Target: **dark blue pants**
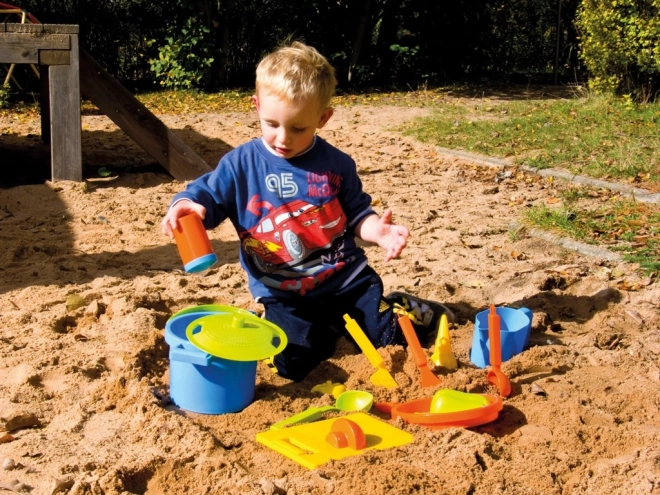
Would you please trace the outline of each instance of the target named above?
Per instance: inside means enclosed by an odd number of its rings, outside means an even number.
[[[375,347],[381,347],[400,342],[398,328],[391,306],[383,301],[383,286],[381,278],[371,267],[367,266],[347,285],[331,295],[314,296],[313,293],[305,296],[282,300],[271,298],[261,298],[260,302],[265,306],[265,319],[279,326],[287,335],[288,343],[285,349],[275,357],[274,363],[280,375],[299,382],[322,361],[332,356],[334,352],[337,335],[334,329],[345,329],[343,315],[347,314],[356,320]]]

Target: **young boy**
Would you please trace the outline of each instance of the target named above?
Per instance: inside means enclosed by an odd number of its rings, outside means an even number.
[[[183,192],[176,195],[162,223],[163,230],[170,238],[179,218],[193,212],[202,216],[206,229],[212,229],[228,218],[232,222],[240,238],[240,261],[248,276],[251,295],[266,308],[264,317],[284,330],[288,337],[288,346],[275,359],[274,363],[280,376],[301,381],[319,362],[332,356],[334,348],[333,328],[344,328],[343,314],[348,314],[356,320],[376,347],[403,342],[395,311],[407,311],[419,331],[434,329],[443,312],[454,318],[444,306],[396,292],[383,299],[383,282],[369,265],[365,253],[356,243],[356,237],[379,246],[385,251],[385,261],[397,258],[405,247],[409,233],[407,228],[392,223],[392,212],[388,210],[379,217],[372,208],[370,196],[364,192],[353,159],[317,136],[316,130],[324,127],[333,114],[330,104],[336,84],[333,67],[314,48],[295,42],[266,56],[256,68],[256,93],[252,98],[260,120],[262,136],[240,146],[223,156],[215,170],[190,183]]]

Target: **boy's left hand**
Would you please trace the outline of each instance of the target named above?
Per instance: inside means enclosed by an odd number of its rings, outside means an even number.
[[[385,262],[398,257],[406,246],[409,233],[407,228],[400,225],[392,224],[392,211],[387,209],[379,219],[375,227],[376,240],[377,244],[385,250]]]
[[[376,213],[366,217],[355,229],[355,234],[364,241],[376,244],[385,250],[385,260],[386,262],[398,257],[406,246],[409,232],[406,227],[392,223],[392,210],[386,210],[380,218]]]

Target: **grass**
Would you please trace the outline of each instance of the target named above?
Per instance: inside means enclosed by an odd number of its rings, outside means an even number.
[[[487,99],[456,100],[443,103],[430,117],[419,119],[403,131],[424,142],[429,142],[445,148],[459,149],[491,156],[510,159],[513,163],[524,164],[538,168],[560,167],[581,175],[630,182],[660,182],[660,104],[635,105],[629,100],[598,96],[589,96],[584,98],[495,100]]]
[[[556,167],[597,178],[630,183],[660,192],[660,103],[636,105],[629,100],[590,95],[554,98],[531,97],[504,91],[490,91],[498,97],[485,97],[480,88],[449,87],[429,90],[394,92],[339,93],[332,102],[333,106],[386,105],[429,107],[433,109],[432,115],[409,124],[399,130],[418,139],[441,147],[466,150],[540,168]],[[534,206],[525,212],[526,223],[545,229],[558,231],[582,242],[605,245],[612,250],[619,251],[626,260],[636,263],[649,275],[660,272],[660,209],[612,194],[604,201],[592,198],[587,188],[566,187],[561,193],[562,201],[560,207]],[[185,114],[207,112],[252,112],[251,90],[234,90],[215,93],[191,91],[163,91],[140,94],[137,98],[156,114]],[[38,99],[33,97],[32,102],[19,102],[0,109],[0,116],[16,120],[39,117]],[[100,114],[99,109],[83,100],[82,114]]]
[[[646,274],[655,276],[660,270],[660,211],[658,207],[640,203],[630,199],[624,199],[617,195],[596,199],[589,196],[589,191],[584,188],[569,187],[560,192],[560,196],[562,200],[559,207],[550,207],[546,205],[536,205],[525,211],[524,216],[527,223],[545,230],[558,231],[574,239],[590,244],[604,245],[611,250],[620,253],[623,259],[632,263],[638,263],[641,271]]]

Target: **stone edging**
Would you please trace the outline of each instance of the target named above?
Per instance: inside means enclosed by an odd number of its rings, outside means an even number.
[[[560,178],[567,181],[589,186],[616,191],[631,197],[640,202],[657,204],[660,203],[660,193],[652,193],[646,190],[633,187],[627,184],[615,183],[597,179],[581,176],[559,169],[540,169],[521,164],[518,168],[528,173],[534,174],[546,177]],[[509,160],[490,157],[474,153],[438,147],[436,149],[441,155],[463,159],[485,166],[503,168],[517,166]]]
[[[568,181],[590,186],[614,190],[633,197],[638,201],[656,204],[660,202],[660,194],[654,194],[647,191],[624,184],[612,183],[605,181],[581,176],[560,170],[554,169],[539,169],[523,165],[518,168],[526,172],[547,177],[559,178]],[[609,261],[622,261],[622,257],[618,254],[607,249],[591,245],[538,229],[528,229],[527,232],[534,237],[543,239],[568,249],[590,256]],[[467,160],[476,164],[496,168],[503,168],[516,166],[511,161],[462,151],[436,147],[436,151],[445,156]],[[515,230],[520,226],[515,223],[510,229]]]

